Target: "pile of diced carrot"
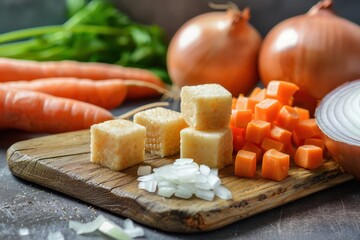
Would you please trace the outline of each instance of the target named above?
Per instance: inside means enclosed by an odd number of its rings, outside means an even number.
[[[321,138],[319,130],[314,118],[310,118],[309,111],[306,109],[293,106],[293,95],[299,89],[298,86],[292,83],[283,81],[271,81],[266,88],[255,88],[249,96],[245,96],[241,95],[237,98],[233,98],[233,103],[231,120],[230,124],[233,134],[233,148],[236,153],[235,164],[235,174],[238,176],[251,178],[256,176],[257,165],[261,165],[261,173],[262,177],[276,181],[281,181],[287,178],[291,159],[293,159],[295,164],[300,167],[311,170],[320,167],[323,162],[323,158],[325,145]]]

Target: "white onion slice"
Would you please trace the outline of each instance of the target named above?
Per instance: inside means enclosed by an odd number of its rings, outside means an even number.
[[[323,136],[326,147],[334,159],[338,162],[341,167],[359,179],[360,179],[360,80],[355,80],[341,85],[332,91],[322,99],[315,113],[316,121]]]
[[[173,164],[164,165],[158,168],[154,168],[152,173],[138,177],[137,180],[139,181],[138,188],[151,192],[156,192],[160,196],[168,198],[174,196],[184,199],[188,199],[195,195],[197,197],[209,201],[214,200],[215,196],[227,200],[232,199],[232,195],[229,189],[221,185],[221,180],[218,176],[218,169],[211,169],[205,165],[199,165],[193,161],[193,159],[186,158],[182,159],[180,158],[175,160]]]

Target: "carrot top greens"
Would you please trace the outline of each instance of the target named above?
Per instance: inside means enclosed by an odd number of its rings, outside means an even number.
[[[133,21],[126,15],[119,10],[107,0],[66,0],[69,17],[66,22],[61,25],[44,26],[26,29],[0,34],[0,57],[5,57],[41,61],[73,60],[87,62],[100,62],[118,64],[123,66],[136,67],[148,69],[154,72],[165,81],[169,83],[169,79],[166,68],[166,57],[167,45],[164,32],[158,25],[145,25],[139,24]]]

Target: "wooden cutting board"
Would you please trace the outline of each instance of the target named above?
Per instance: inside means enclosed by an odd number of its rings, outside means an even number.
[[[76,198],[152,227],[173,232],[194,232],[214,230],[237,221],[295,200],[308,195],[344,182],[354,178],[350,175],[342,172],[334,161],[329,160],[319,169],[315,171],[310,171],[291,166],[288,178],[282,182],[275,182],[261,178],[259,168],[255,179],[245,179],[234,176],[232,165],[219,172],[223,184],[233,192],[233,200],[224,200],[217,198],[211,202],[199,199],[194,197],[189,200],[174,198],[164,198],[137,188],[137,166],[119,172],[115,172],[90,162],[90,134],[88,130],[80,131],[46,136],[16,143],[9,148],[7,154],[9,168],[13,174],[19,177],[66,194]],[[144,163],[156,167],[170,163],[178,156],[171,158],[161,158],[148,154]]]

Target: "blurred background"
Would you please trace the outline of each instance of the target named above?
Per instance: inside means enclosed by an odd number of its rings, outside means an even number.
[[[134,20],[146,24],[158,24],[166,31],[169,40],[176,30],[187,20],[201,13],[205,12],[212,11],[208,5],[209,1],[200,0],[114,0],[117,7],[124,12]],[[65,0],[0,0],[0,33],[2,33],[13,30],[37,26],[60,24],[64,22],[66,18]],[[233,0],[233,2],[238,5],[241,10],[248,5],[251,10],[251,22],[263,36],[274,26],[281,21],[287,18],[304,13],[310,9],[319,0]],[[337,14],[360,25],[360,0],[334,0],[334,9]],[[227,1],[214,1],[214,3],[226,3]]]

